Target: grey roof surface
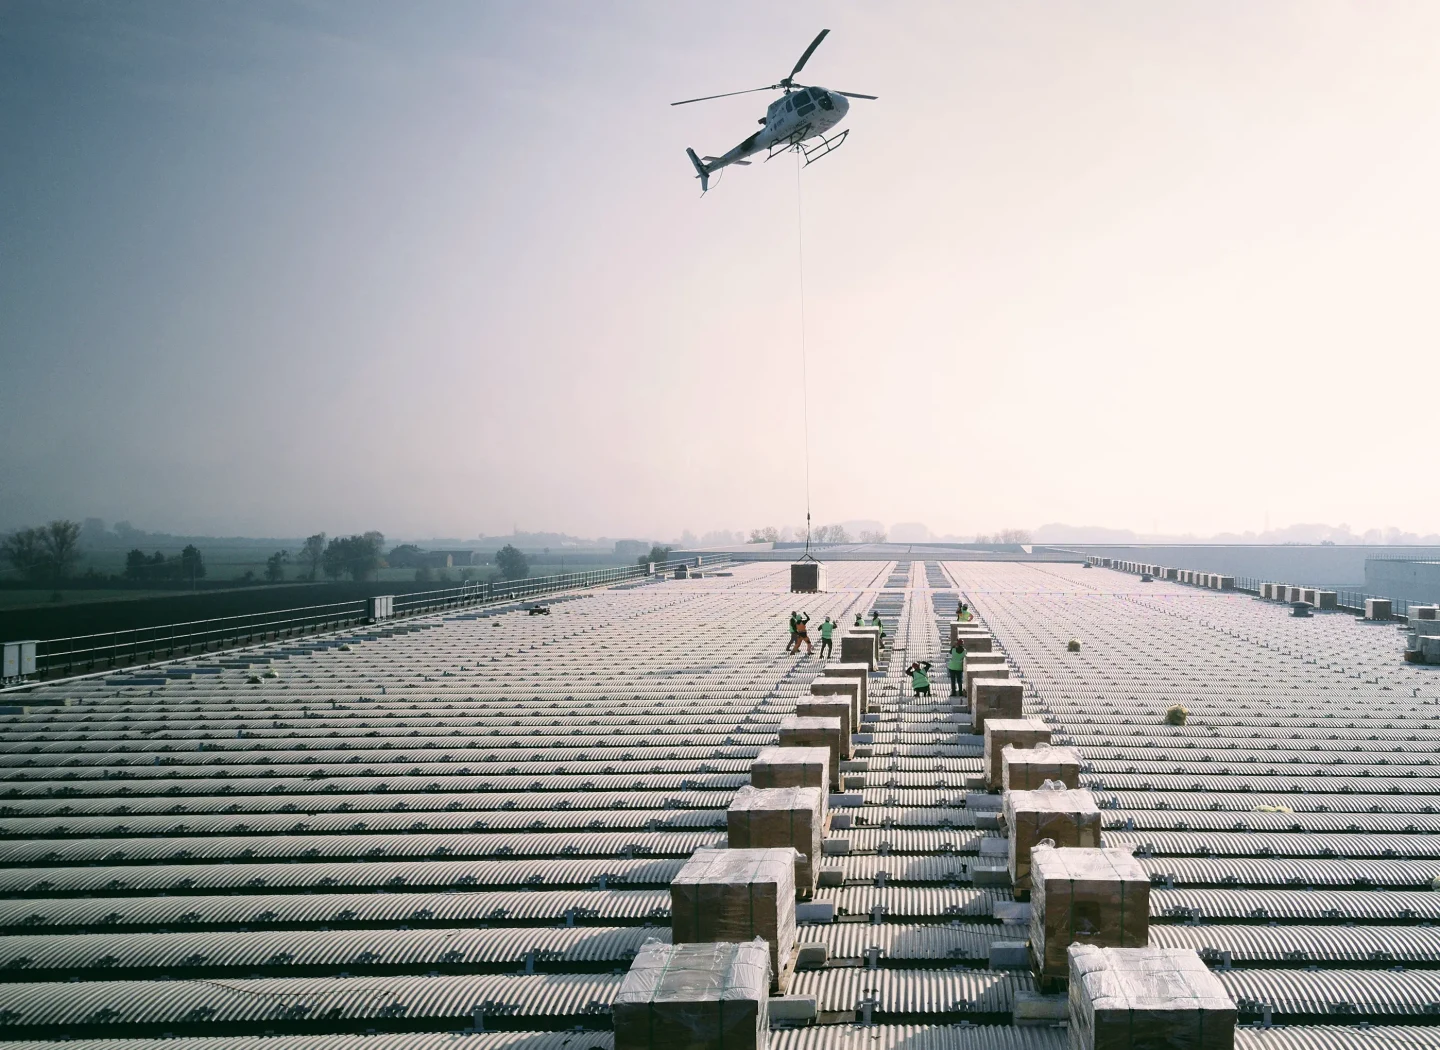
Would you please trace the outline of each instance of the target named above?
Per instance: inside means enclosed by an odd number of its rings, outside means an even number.
[[[983,750],[943,697],[913,699],[901,668],[909,659],[943,660],[945,625],[962,594],[993,632],[1026,704],[1085,760],[1081,778],[1100,802],[1106,845],[1132,847],[1151,878],[1152,944],[1200,950],[1241,1005],[1241,1021],[1240,1050],[1364,1050],[1440,1043],[1440,677],[1401,661],[1396,631],[1336,613],[1295,620],[1284,605],[1071,563],[943,558],[943,550],[889,546],[832,561],[827,594],[791,595],[786,564],[735,564],[723,575],[596,590],[553,605],[551,616],[432,614],[393,630],[344,631],[325,645],[285,642],[166,666],[214,670],[153,685],[141,674],[36,685],[0,724],[0,1039],[38,1050],[63,1031],[72,1050],[169,1050],[227,1050],[260,1039],[282,1050],[610,1050],[608,1004],[640,943],[669,937],[669,880],[696,847],[725,843],[725,808],[820,667],[819,657],[786,655],[784,619],[796,607],[845,623],[880,608],[893,648],[870,683],[872,754],[850,816],[849,854],[825,858],[844,883],[817,891],[838,921],[800,928],[802,940],[826,943],[833,966],[797,973],[793,993],[817,997],[820,1025],[773,1035],[775,1050],[1062,1050],[1064,1030],[1008,1024],[1016,993],[1034,989],[1028,974],[987,970],[991,942],[1026,939],[991,916],[1010,892],[973,883],[984,839],[971,793]],[[249,666],[271,666],[280,677],[249,685]],[[1183,727],[1162,720],[1175,702],[1190,711]]]

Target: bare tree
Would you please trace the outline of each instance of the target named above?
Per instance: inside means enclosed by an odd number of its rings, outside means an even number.
[[[774,526],[766,526],[762,528],[752,529],[749,538],[748,542],[753,543],[763,543],[768,542],[773,543],[779,541],[779,530]]]
[[[308,565],[308,579],[313,582],[317,577],[325,554],[327,535],[322,531],[307,538],[299,555],[301,561]]]
[[[23,578],[34,582],[41,582],[46,574],[46,553],[41,529],[27,528],[16,531],[5,538],[0,544],[0,553]]]
[[[882,530],[862,530],[859,535],[858,541],[861,543],[871,544],[886,543],[886,533]]]

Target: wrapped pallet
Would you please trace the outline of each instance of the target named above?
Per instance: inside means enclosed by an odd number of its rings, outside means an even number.
[[[967,691],[969,697],[972,721],[972,734],[983,734],[986,718],[1003,718],[1018,719],[1023,717],[1023,682],[983,677],[969,681]]]
[[[1082,758],[1075,748],[1039,744],[1032,748],[1022,749],[1007,744],[1001,756],[1001,788],[1006,791],[1030,791],[1039,789],[1047,782],[1060,783],[1070,789],[1079,789]]]
[[[987,653],[993,651],[993,636],[986,632],[962,632],[958,636],[963,648],[968,653]]]
[[[1040,976],[1066,978],[1069,971],[1067,949],[1072,944],[1132,948],[1148,946],[1149,875],[1126,849],[1054,848],[1041,846],[1032,850],[1030,917],[1031,947]]]
[[[771,981],[769,945],[758,939],[743,943],[666,944],[658,940],[647,940],[637,953],[613,1003],[614,1050],[764,1050],[768,1041],[768,1004]]]
[[[839,737],[840,750],[839,757],[848,760],[852,755],[853,743],[852,734],[857,726],[852,720],[852,709],[848,697],[837,697],[811,697],[797,699],[795,713],[799,718],[832,718],[839,719],[841,723]]]
[[[778,734],[780,747],[800,747],[807,748],[824,747],[830,749],[829,780],[831,785],[840,785],[839,764],[842,747],[841,740],[841,719],[834,717],[817,718],[788,715],[781,719]]]
[[[1036,844],[1048,839],[1059,847],[1083,847],[1096,848],[1100,847],[1101,814],[1089,790],[1041,789],[1031,791],[1013,791],[1004,795],[1003,809],[1009,833],[1009,869],[1014,889],[1019,892],[1030,889],[1031,853]]]
[[[752,762],[750,776],[752,786],[759,788],[815,787],[827,798],[833,783],[830,779],[830,751],[828,747],[814,747],[772,746],[763,749]]]
[[[791,564],[791,592],[818,593],[827,591],[827,576],[824,564],[811,560]]]
[[[843,663],[863,664],[869,672],[878,669],[877,634],[865,633],[861,628],[855,628],[840,637],[840,658]]]
[[[984,723],[983,766],[987,789],[994,790],[1002,787],[1002,750],[1009,745],[1019,748],[1031,748],[1051,740],[1051,728],[1040,718],[1012,718],[988,717]]]
[[[870,670],[869,664],[863,663],[840,663],[827,663],[821,670],[819,675],[823,678],[837,678],[854,680],[858,683],[860,691],[860,710],[863,714],[868,708],[868,685]]]
[[[1393,607],[1390,599],[1376,598],[1366,598],[1364,618],[1368,620],[1391,620],[1393,613]]]
[[[1238,1005],[1194,949],[1131,948],[1124,949],[1077,944],[1068,949],[1070,1046],[1081,1050],[1234,1050]]]
[[[963,675],[963,689],[968,697],[971,693],[974,684],[977,680],[992,679],[1006,679],[1010,678],[1008,666],[1002,663],[989,663],[973,662],[967,659]]]
[[[702,942],[747,942],[758,936],[768,943],[773,978],[787,971],[796,939],[795,900],[795,850],[788,848],[760,849],[696,849],[671,882],[672,914],[672,940],[675,944]]]
[[[819,787],[758,788],[747,786],[741,788],[728,808],[727,815],[729,849],[793,848],[798,854],[795,861],[795,886],[800,897],[809,898],[815,893],[826,800]]]
[[[953,646],[957,639],[967,637],[989,637],[989,631],[973,620],[966,621],[954,620],[949,622],[949,645]]]
[[[844,698],[850,709],[850,726],[852,731],[859,726],[861,715],[865,712],[862,705],[863,687],[856,679],[825,676],[819,676],[811,684],[809,688],[811,697]]]

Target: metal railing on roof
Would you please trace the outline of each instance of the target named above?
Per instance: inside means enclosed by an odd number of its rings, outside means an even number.
[[[373,625],[371,598],[351,601],[56,638],[36,641],[34,679],[137,666],[194,654],[231,650],[280,640],[313,636],[354,626]],[[395,596],[391,615],[379,623],[446,610],[501,604],[565,591],[591,588],[644,579],[653,573],[649,564],[566,573],[511,581],[485,582]],[[653,563],[655,575],[695,566],[699,559],[691,558]],[[719,558],[704,567],[729,561]]]

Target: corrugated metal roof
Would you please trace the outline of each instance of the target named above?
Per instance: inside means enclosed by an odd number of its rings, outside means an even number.
[[[668,934],[668,877],[694,846],[723,840],[722,816],[755,755],[807,688],[816,663],[779,652],[784,616],[793,605],[782,566],[739,566],[733,576],[577,594],[544,617],[464,614],[345,634],[351,650],[279,642],[245,657],[272,660],[282,678],[252,687],[248,668],[221,668],[155,689],[108,685],[104,678],[39,686],[26,713],[0,717],[0,896],[1,963],[31,982],[13,986],[69,1017],[100,989],[134,988],[120,1008],[152,1011],[144,1022],[99,1012],[91,1023],[120,1035],[231,1025],[188,997],[200,981],[93,981],[99,975],[215,972],[226,996],[253,997],[269,980],[292,991],[288,1015],[233,1024],[316,1029],[316,1037],[275,1035],[290,1050],[432,1050],[458,1038],[484,1050],[512,1046],[490,1036],[323,1034],[326,1025],[469,1027],[466,980],[527,982],[523,1007],[488,985],[491,1006],[535,1027],[603,1024],[603,997],[572,1002],[552,979],[599,980],[564,968],[620,968],[638,940]],[[1439,870],[1440,722],[1433,679],[1396,659],[1391,635],[1337,616],[1295,621],[1264,602],[1068,565],[849,562],[831,565],[831,592],[804,597],[812,617],[882,609],[895,647],[872,678],[863,806],[846,809],[850,854],[825,857],[851,884],[819,891],[842,921],[799,930],[849,966],[797,975],[796,990],[819,990],[824,1020],[845,1022],[868,993],[880,1020],[936,1019],[942,1025],[827,1025],[775,1035],[775,1050],[904,1046],[918,1050],[1060,1050],[1055,1029],[949,1024],[966,1016],[1001,1021],[1023,976],[944,967],[986,962],[992,940],[1023,939],[1025,930],[989,921],[1009,893],[967,883],[981,837],[969,791],[983,743],[950,718],[948,698],[913,700],[900,667],[910,657],[943,658],[947,618],[960,595],[977,607],[1026,694],[1026,712],[1049,720],[1057,741],[1081,746],[1112,843],[1141,847],[1152,882],[1153,941],[1231,953],[1225,980],[1319,997],[1341,1012],[1284,1016],[1327,1025],[1238,1032],[1241,1050],[1394,1046],[1328,1023],[1370,990],[1392,996],[1377,1015],[1433,1024],[1427,1012],[1394,1013],[1404,996],[1420,1004],[1429,987],[1384,983],[1440,972],[1385,969],[1434,965]],[[609,1035],[567,1033],[559,1047],[517,1035],[516,1050],[609,1049]],[[365,987],[415,996],[364,1022]],[[1175,701],[1191,709],[1187,726],[1166,726],[1161,715]],[[856,966],[870,947],[882,949],[877,970]],[[89,978],[77,984],[34,980],[61,973]],[[543,974],[519,975],[528,953]],[[1438,1029],[1389,1029],[1416,1038]]]
[[[613,1033],[606,1031],[571,1031],[556,1032],[494,1032],[472,1033],[428,1032],[383,1032],[365,1035],[356,1034],[241,1036],[223,1036],[223,1048],[218,1037],[183,1037],[160,1039],[77,1039],[64,1041],[65,1050],[614,1050]],[[11,1050],[58,1050],[55,1042],[21,1040],[8,1043]]]
[[[770,1050],[1070,1050],[1069,1035],[1064,1029],[1048,1027],[1018,1027],[995,1025],[901,1025],[881,1024],[869,1026],[843,1024],[771,1032]]]

